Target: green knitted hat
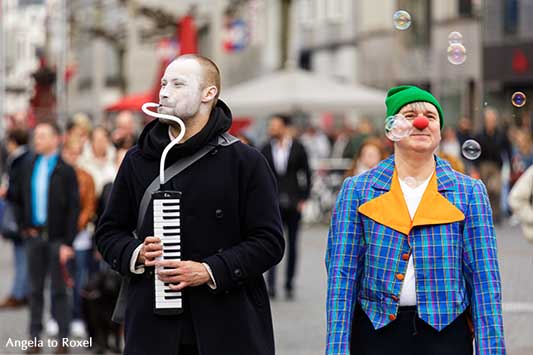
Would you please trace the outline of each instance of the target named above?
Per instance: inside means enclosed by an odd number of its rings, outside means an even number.
[[[399,112],[404,105],[415,102],[428,102],[434,105],[438,111],[440,120],[440,126],[442,130],[444,121],[443,118],[444,117],[442,109],[439,103],[432,94],[415,86],[409,86],[399,86],[389,89],[385,102],[387,109],[387,117],[393,116]]]

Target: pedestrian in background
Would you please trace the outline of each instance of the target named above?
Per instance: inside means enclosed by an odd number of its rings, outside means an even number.
[[[78,183],[80,200],[80,213],[78,219],[78,232],[73,242],[73,247],[75,252],[74,261],[74,282],[72,296],[72,319],[70,327],[72,335],[78,337],[82,338],[86,336],[85,326],[82,318],[81,307],[81,299],[80,292],[87,282],[89,278],[89,271],[91,267],[93,250],[92,234],[94,230],[92,223],[95,216],[96,204],[96,198],[94,181],[89,173],[80,167],[77,163],[83,148],[82,142],[77,136],[69,136],[65,141],[63,146],[62,155],[64,161],[75,169]]]
[[[502,168],[505,161],[511,163],[511,156],[512,148],[506,132],[503,128],[499,126],[498,118],[498,112],[494,109],[489,107],[484,110],[484,123],[482,131],[477,134],[476,139],[481,148],[481,154],[479,158],[474,161],[480,177],[487,189],[493,213],[494,222],[498,224],[504,216],[501,205],[501,197],[503,185],[502,176]]]
[[[522,174],[513,187],[510,192],[509,199],[509,204],[515,216],[519,221],[521,225],[523,234],[528,241],[533,243],[533,164]]]
[[[298,235],[302,211],[305,203],[309,196],[311,187],[311,173],[306,151],[303,145],[290,134],[291,118],[282,114],[276,114],[270,117],[268,131],[269,129],[270,140],[261,150],[275,174],[278,182],[279,204],[282,219],[287,231],[286,235],[288,254],[286,270],[285,289],[287,299],[294,299],[294,281],[296,273],[298,253]],[[274,265],[267,275],[270,298],[276,298],[276,268]]]
[[[103,126],[97,126],[92,130],[90,138],[90,149],[85,149],[78,162],[79,166],[83,167],[92,177],[95,185],[95,192],[98,199],[101,194],[103,187],[108,183],[113,181],[116,172],[116,168],[114,164],[116,151],[111,142],[109,132]]]
[[[430,93],[413,86],[399,86],[389,90],[386,99],[387,117],[400,113],[416,125],[410,136],[394,143],[394,155],[383,161],[375,168],[361,175],[346,179],[339,194],[332,217],[326,254],[328,278],[327,305],[327,355],[346,354],[371,355],[410,354],[473,355],[472,333],[468,325],[472,320],[477,355],[505,355],[501,302],[501,289],[495,237],[490,206],[485,187],[482,182],[456,172],[445,161],[433,155],[440,142],[444,116],[440,104]]]
[[[372,137],[366,139],[361,145],[358,153],[352,161],[351,167],[347,170],[345,174],[345,178],[358,175],[367,171],[375,167],[380,161],[384,159],[387,155],[379,138]]]
[[[21,193],[17,189],[21,187],[17,184],[22,175],[24,167],[32,157],[27,147],[29,136],[28,131],[16,128],[9,131],[6,138],[6,147],[8,155],[6,163],[7,172],[7,190],[3,187],[0,193],[5,199],[11,209],[12,215],[17,226],[21,226],[22,213],[20,203],[16,197]],[[8,297],[0,303],[0,309],[21,307],[28,305],[29,292],[29,288],[26,251],[23,239],[19,230],[12,233],[4,234],[4,237],[13,243],[14,278],[10,293]]]
[[[39,339],[42,329],[42,320],[44,305],[44,290],[46,275],[51,275],[51,291],[55,317],[59,326],[59,339],[67,338],[69,334],[70,311],[63,271],[66,263],[73,255],[72,243],[77,232],[79,209],[79,195],[76,174],[73,168],[64,162],[59,153],[60,129],[55,123],[39,123],[34,130],[34,146],[36,157],[25,166],[23,175],[19,181],[19,200],[22,207],[22,221],[21,226],[27,249],[28,267],[31,288],[30,305],[30,337]],[[68,350],[60,341],[55,354],[65,354]],[[35,344],[28,349],[29,354],[39,353],[42,349]]]

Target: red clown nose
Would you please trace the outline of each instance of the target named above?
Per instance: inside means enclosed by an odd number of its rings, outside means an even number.
[[[412,124],[413,126],[419,130],[422,130],[426,128],[429,124],[429,120],[424,116],[417,116],[419,117],[415,118]]]

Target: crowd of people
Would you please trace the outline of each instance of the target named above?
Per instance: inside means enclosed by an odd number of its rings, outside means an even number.
[[[452,176],[461,183],[452,197],[462,195],[480,199],[480,210],[466,214],[440,200],[443,209],[451,214],[439,217],[438,227],[452,222],[451,232],[463,221],[477,223],[487,218],[490,207],[496,225],[514,212],[525,233],[533,241],[533,143],[527,119],[521,125],[505,126],[497,110],[487,107],[483,114],[483,128],[474,132],[471,119],[460,118],[457,128],[443,125],[443,113],[438,102],[426,91],[401,87],[390,95],[409,99],[388,99],[387,107],[391,112],[425,116],[433,139],[419,156],[413,153],[409,143],[393,143],[384,136],[380,124],[362,118],[354,130],[344,128],[325,132],[311,125],[303,129],[294,126],[290,116],[272,113],[268,122],[268,137],[260,149],[252,149],[245,133],[239,134],[240,141],[217,143],[216,139],[231,127],[231,110],[218,98],[220,81],[217,65],[200,56],[179,58],[168,67],[163,77],[159,112],[183,117],[187,127],[184,142],[170,152],[168,167],[206,146],[212,146],[208,165],[194,164],[190,173],[178,175],[164,185],[171,190],[189,191],[184,194],[183,230],[195,230],[197,239],[185,235],[183,261],[155,261],[161,255],[160,239],[152,235],[151,218],[138,225],[139,204],[146,188],[159,172],[159,159],[165,146],[178,135],[179,130],[171,121],[153,120],[140,135],[134,116],[128,111],[117,115],[112,133],[105,126],[94,126],[91,119],[83,113],[73,115],[64,132],[53,122],[41,122],[31,129],[18,119],[8,130],[3,144],[3,174],[0,197],[2,197],[2,233],[13,244],[14,277],[9,295],[0,303],[0,309],[30,306],[29,337],[40,338],[44,330],[61,338],[87,336],[82,301],[89,281],[104,269],[111,269],[132,278],[127,300],[136,306],[129,308],[125,349],[153,349],[154,344],[143,340],[147,331],[156,338],[173,331],[172,324],[181,330],[176,344],[173,339],[158,343],[158,354],[179,347],[184,354],[225,352],[273,354],[273,331],[269,312],[264,312],[268,299],[277,299],[276,266],[286,245],[285,298],[295,300],[298,263],[298,233],[303,212],[311,195],[318,161],[339,158],[352,161],[343,172],[345,180],[331,222],[327,258],[330,290],[327,307],[331,321],[350,326],[353,314],[340,311],[355,311],[354,335],[362,339],[380,339],[370,325],[382,327],[398,318],[415,326],[414,332],[423,331],[429,333],[425,341],[439,344],[440,338],[433,336],[430,328],[417,330],[412,300],[390,299],[408,306],[397,316],[388,302],[390,314],[380,314],[378,305],[371,303],[374,282],[366,277],[362,292],[369,295],[349,307],[339,303],[354,286],[342,268],[355,261],[359,241],[343,239],[346,233],[380,233],[378,224],[371,224],[370,219],[392,229],[385,233],[396,244],[397,231],[410,234],[402,227],[407,220],[413,220],[424,191],[409,185],[406,178],[416,176],[437,191],[435,176],[440,180]],[[171,321],[153,316],[152,305],[143,301],[151,297],[152,277],[157,277],[184,293],[185,312],[179,320]],[[373,193],[376,184],[386,175],[381,191],[401,187],[406,201],[419,196],[397,221],[381,221],[384,212],[372,205],[380,198]],[[429,324],[437,329],[471,316],[466,313],[466,301],[461,309],[449,310],[443,319],[433,304],[421,315],[430,318]],[[328,327],[328,348],[346,351],[350,346],[343,337],[350,332],[332,323]],[[410,245],[401,243],[405,270],[389,276],[398,294],[406,270],[414,270],[408,250]],[[202,343],[203,335],[218,331],[228,333],[228,326],[240,337],[237,346],[223,337],[220,342]],[[51,320],[43,326],[45,279],[50,276]],[[369,278],[379,265],[382,245],[373,245],[367,256],[377,264],[364,266]],[[480,156],[470,160],[461,147],[471,138],[480,144]],[[350,207],[356,200],[363,206],[360,225],[347,218],[356,210]],[[497,264],[477,265],[478,260],[472,260],[472,268],[487,267],[497,274]],[[237,316],[243,324],[231,326],[224,319]],[[475,318],[478,336],[485,336],[481,320]],[[189,92],[180,91],[180,86],[168,84],[181,79]],[[375,353],[376,343],[364,342],[368,353]],[[256,331],[245,324],[251,322],[263,334],[255,339]],[[455,344],[468,354],[468,341]],[[484,304],[479,298],[481,308],[490,306],[497,313],[498,304]],[[217,313],[221,317],[203,315],[201,308]],[[154,276],[154,265],[166,268]],[[68,353],[62,345],[56,349],[57,354]],[[493,253],[495,245],[480,245]],[[38,353],[41,349],[33,346],[27,353]],[[465,283],[456,289],[466,294]],[[360,276],[356,264],[349,269]],[[496,279],[492,289],[497,293],[499,285]],[[210,179],[215,170],[221,179]],[[435,232],[428,226],[421,234]],[[469,237],[475,245],[475,230]],[[220,236],[215,240],[208,238],[212,233]],[[502,344],[484,344],[502,349]],[[394,100],[403,104],[393,109]],[[356,184],[364,198],[354,191]],[[492,228],[484,231],[495,237]],[[267,273],[266,285],[261,274]],[[423,259],[424,249],[417,249]],[[390,335],[390,340],[402,331]]]
[[[77,337],[87,337],[87,332],[81,309],[83,289],[91,277],[102,268],[101,257],[94,247],[93,236],[96,224],[104,209],[110,189],[124,154],[135,142],[137,133],[125,130],[125,126],[134,127],[134,119],[123,115],[112,134],[102,126],[94,126],[85,114],[76,114],[72,118],[63,133],[55,122],[41,122],[31,129],[21,121],[7,131],[5,141],[4,178],[0,193],[3,199],[2,235],[13,244],[14,277],[10,293],[0,303],[0,310],[28,306],[30,310],[29,336],[39,339],[43,330],[52,336],[67,337],[71,334]],[[48,321],[43,325],[45,279],[50,275],[51,315]],[[64,353],[66,348],[59,346],[56,353]],[[67,292],[67,287],[71,287],[73,292]]]

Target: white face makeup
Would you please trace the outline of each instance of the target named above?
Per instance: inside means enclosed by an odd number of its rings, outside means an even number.
[[[173,115],[185,120],[195,116],[200,108],[202,92],[201,84],[202,76],[202,69],[199,63],[193,59],[177,59],[168,66],[161,81],[161,87],[159,95],[159,102],[161,106],[157,110],[160,113]],[[170,124],[172,122],[167,122],[163,119],[164,123]]]

